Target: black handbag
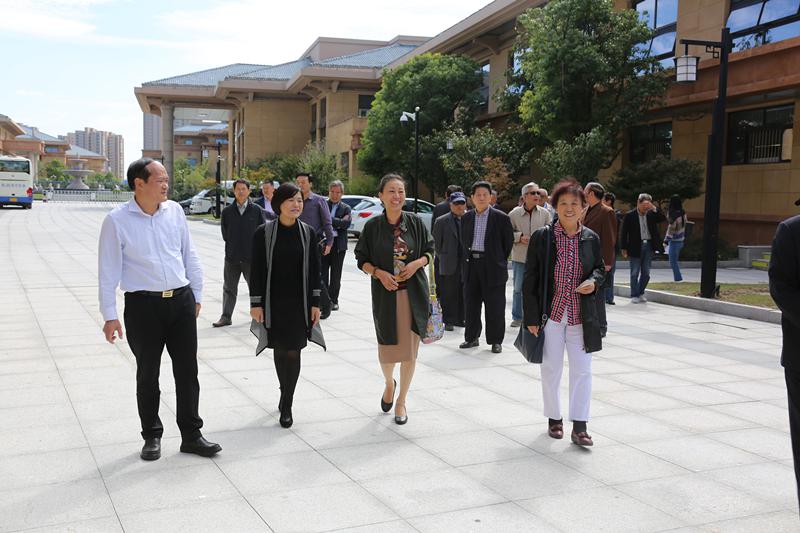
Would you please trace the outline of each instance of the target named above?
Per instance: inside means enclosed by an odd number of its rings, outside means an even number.
[[[544,266],[542,269],[542,273],[540,285],[543,312],[540,326],[538,336],[532,334],[524,324],[520,326],[520,330],[514,342],[514,346],[520,351],[528,362],[538,364],[542,364],[545,333],[544,328],[547,322],[549,312],[547,298],[547,276],[549,268],[550,255],[552,244],[552,230],[548,228],[546,232],[547,234],[547,242]]]

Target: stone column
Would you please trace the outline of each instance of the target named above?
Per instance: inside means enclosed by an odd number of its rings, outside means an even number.
[[[160,106],[161,111],[162,127],[161,142],[162,162],[170,178],[169,187],[169,195],[171,198],[173,191],[173,184],[174,178],[173,174],[174,166],[174,104],[165,103]]]

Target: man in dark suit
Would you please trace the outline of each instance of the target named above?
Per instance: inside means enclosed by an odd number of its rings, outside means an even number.
[[[462,281],[462,265],[465,254],[461,239],[461,230],[462,218],[466,210],[466,197],[462,192],[458,191],[451,194],[449,198],[449,204],[450,212],[438,218],[433,227],[432,233],[434,240],[438,270],[436,275],[443,315],[443,319],[446,331],[453,331],[454,326],[463,327],[465,323],[464,296]]]
[[[512,250],[514,238],[512,224],[507,214],[490,207],[492,187],[487,181],[478,181],[472,185],[470,197],[474,208],[463,216],[462,243],[466,252],[463,274],[465,293],[466,317],[465,342],[459,346],[464,349],[478,346],[482,328],[481,317],[481,305],[485,305],[486,331],[487,344],[491,344],[493,353],[501,353],[505,329],[505,287],[508,277],[508,258]]]
[[[222,313],[218,321],[212,323],[213,327],[223,327],[232,324],[231,318],[236,302],[240,277],[243,275],[249,286],[253,238],[256,228],[266,221],[266,215],[264,210],[249,200],[250,188],[249,184],[246,180],[240,179],[234,182],[234,189],[235,202],[224,208],[221,214],[221,231],[225,246],[225,255],[223,275],[223,300]]]
[[[346,254],[348,242],[347,230],[351,224],[351,207],[341,200],[344,190],[343,182],[336,180],[329,184],[329,194],[327,203],[331,213],[331,220],[334,232],[334,243],[330,253],[322,258],[322,277],[324,285],[328,287],[330,309],[321,309],[323,314],[329,313],[339,309],[338,298],[340,292],[343,263]]]
[[[781,360],[784,370],[787,389],[790,427],[795,473],[798,489],[798,498],[800,502],[800,216],[796,216],[780,223],[773,242],[769,270],[770,294],[782,313],[782,321],[783,343]],[[800,205],[800,200],[795,204]]]
[[[664,253],[662,239],[659,232],[658,224],[666,221],[666,217],[652,205],[652,198],[649,194],[643,193],[638,196],[637,207],[626,214],[623,220],[622,230],[620,238],[621,242],[620,246],[623,257],[629,258],[630,264],[630,277],[631,303],[637,304],[647,301],[644,294],[650,278],[650,267],[653,253]]]
[[[449,185],[446,190],[445,197],[443,201],[435,205],[432,214],[431,229],[435,224],[435,223],[438,218],[451,212],[449,204],[450,196],[455,192],[462,192],[462,188],[457,185]]]
[[[603,185],[597,182],[589,182],[584,189],[588,204],[583,216],[583,224],[599,235],[603,260],[606,274],[611,271],[616,258],[617,222],[614,211],[602,202],[605,192]],[[604,297],[596,297],[595,300],[597,308],[599,324],[602,338],[606,336],[607,330],[606,302]],[[598,288],[598,293],[604,295],[604,290],[608,285],[610,278],[607,274],[604,287]]]
[[[265,181],[261,183],[262,196],[255,200],[254,203],[260,207],[265,211],[265,215],[268,220],[274,220],[276,217],[271,205],[271,201],[275,188],[274,182],[270,181]]]

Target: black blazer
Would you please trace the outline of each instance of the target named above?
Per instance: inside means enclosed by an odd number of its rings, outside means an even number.
[[[624,216],[620,238],[620,249],[626,251],[629,256],[639,258],[641,254],[642,241],[637,208],[633,209]],[[650,241],[651,249],[655,252],[664,253],[663,240],[659,232],[658,224],[667,220],[664,214],[659,211],[649,211],[646,215],[648,229],[651,237]]]
[[[337,232],[332,249],[334,251],[347,251],[348,239],[347,230],[350,226],[352,222],[351,217],[351,207],[347,204],[343,202],[340,202],[337,209],[336,216],[332,218],[332,226]],[[329,210],[332,212],[334,204],[328,200],[327,202]]]
[[[771,296],[781,311],[782,317],[783,347],[782,351],[781,364],[785,367],[796,371],[800,370],[800,216],[795,216],[779,224],[772,246],[772,250],[769,268],[769,283]]]
[[[434,224],[432,234],[433,234],[436,256],[438,260],[438,274],[448,276],[458,274],[465,254],[455,217],[450,212],[439,217]]]
[[[265,223],[266,219],[265,210],[251,202],[247,204],[244,214],[240,214],[235,201],[222,210],[221,217],[221,231],[225,246],[225,259],[231,261],[242,261],[249,262],[252,258],[253,235],[259,226]]]
[[[451,212],[450,209],[449,202],[446,198],[445,200],[435,205],[432,212],[432,216],[431,229],[434,226],[436,221],[441,217]]]
[[[506,213],[490,207],[488,217],[484,244],[486,259],[490,265],[489,284],[505,284],[508,279],[508,261],[513,245],[513,229],[510,219]],[[462,218],[462,233],[461,238],[463,247],[466,252],[464,259],[462,274],[462,278],[465,282],[468,278],[475,225],[476,210],[469,210]]]
[[[557,247],[552,224],[538,229],[532,234],[527,253],[522,295],[523,295],[524,326],[541,326],[542,317],[546,309],[550,313],[555,290],[555,268],[557,256]],[[602,347],[602,337],[598,318],[596,299],[605,297],[597,291],[603,287],[606,276],[601,249],[600,239],[597,234],[583,225],[581,230],[578,253],[582,268],[580,282],[591,279],[595,282],[595,291],[587,295],[581,294],[580,298],[584,348],[589,353],[600,351]],[[541,285],[543,267],[547,269],[546,274],[547,283],[545,300],[541,300],[543,292]],[[549,231],[551,247],[549,264],[544,265]]]

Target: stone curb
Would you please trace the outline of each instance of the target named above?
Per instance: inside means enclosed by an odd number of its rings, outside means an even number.
[[[220,221],[218,220],[209,219],[190,215],[187,215],[186,218],[191,221],[202,222],[208,224],[216,225],[220,225]]]
[[[697,297],[680,295],[667,292],[647,289],[644,294],[650,302],[687,308],[741,318],[776,324],[781,324],[781,311],[747,305]],[[614,294],[623,297],[630,297],[630,288],[626,286],[614,286]]]
[[[738,260],[732,260],[718,261],[717,265],[719,268],[751,268],[745,261]],[[668,261],[658,260],[651,261],[651,269],[671,269],[670,265]],[[679,261],[679,266],[682,268],[702,268],[702,261]],[[616,264],[617,269],[630,269],[630,265],[629,261],[617,261]]]

